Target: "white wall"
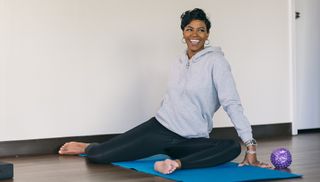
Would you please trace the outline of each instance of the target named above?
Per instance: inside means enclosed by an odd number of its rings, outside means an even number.
[[[123,132],[154,115],[158,108],[166,87],[167,76],[170,64],[183,50],[185,45],[181,43],[182,34],[179,28],[180,14],[185,10],[200,7],[207,11],[213,23],[210,40],[212,44],[222,46],[233,70],[246,113],[252,124],[262,124],[290,122],[289,47],[289,33],[288,0],[226,0],[222,1],[218,0],[207,1],[203,0],[164,0],[160,1],[138,0],[84,0],[80,1],[66,0],[1,0],[0,5],[0,136],[0,141],[87,135]],[[230,121],[221,110],[215,118],[215,126],[230,126]]]

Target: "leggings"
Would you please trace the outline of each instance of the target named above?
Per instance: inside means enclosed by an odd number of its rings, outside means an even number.
[[[103,143],[91,143],[86,149],[87,158],[90,162],[99,163],[107,163],[124,161],[135,160],[158,154],[165,154],[169,156],[173,159],[179,159],[181,162],[181,168],[185,169],[192,168],[209,167],[218,165],[232,160],[240,154],[241,150],[240,144],[232,140],[221,140],[206,138],[191,138],[191,139],[183,137],[169,130],[162,125],[153,117],[146,122],[134,128]]]

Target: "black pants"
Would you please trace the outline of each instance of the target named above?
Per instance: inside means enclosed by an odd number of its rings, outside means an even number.
[[[193,168],[214,166],[220,164],[230,161],[237,157],[241,153],[241,148],[239,143],[232,140],[219,140],[204,138],[195,138],[191,139],[185,138],[169,130],[160,124],[155,118],[151,118],[150,120],[132,129],[101,144],[90,144],[86,150],[88,160],[97,163],[105,163],[135,160],[158,154],[168,154],[171,158],[180,160],[183,168]]]

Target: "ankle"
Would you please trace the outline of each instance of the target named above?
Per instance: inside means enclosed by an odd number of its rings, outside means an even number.
[[[179,159],[175,159],[177,160],[174,160],[178,165],[177,169],[180,169],[182,167],[181,162]]]
[[[83,154],[86,154],[87,149],[90,144],[91,143],[84,143],[83,148]]]

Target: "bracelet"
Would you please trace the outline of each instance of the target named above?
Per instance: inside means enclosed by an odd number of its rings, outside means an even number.
[[[244,143],[246,147],[247,146],[256,146],[257,145],[257,141],[254,139],[250,139],[252,140],[249,140]]]
[[[256,154],[256,151],[254,150],[247,150],[246,153],[249,154]]]

